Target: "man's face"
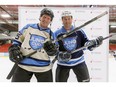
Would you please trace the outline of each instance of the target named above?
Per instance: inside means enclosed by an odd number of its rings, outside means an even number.
[[[62,16],[62,21],[64,26],[66,29],[69,28],[69,30],[72,24],[72,17],[70,16],[64,16],[63,18]]]
[[[40,19],[40,26],[44,28],[47,28],[51,21],[51,17],[45,14],[41,16]]]

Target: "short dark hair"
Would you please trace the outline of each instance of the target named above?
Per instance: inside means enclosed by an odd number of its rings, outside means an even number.
[[[53,11],[47,8],[45,8],[42,10],[41,11],[40,17],[44,15],[45,14],[51,17],[51,22],[53,19],[54,15]]]

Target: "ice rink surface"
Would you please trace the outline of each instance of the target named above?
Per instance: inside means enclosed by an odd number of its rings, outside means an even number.
[[[109,55],[109,65],[108,70],[109,68],[109,75],[108,73],[109,77],[109,82],[116,82],[116,67],[115,69],[116,65],[116,58],[115,58],[111,55]]]
[[[14,63],[11,62],[8,58],[9,57],[3,57],[1,58],[0,59],[0,82],[9,82],[11,81],[6,79],[6,78]],[[108,75],[109,80],[108,78],[109,81],[107,82],[116,82],[116,67],[115,69],[116,65],[116,60],[110,53],[109,55],[109,62],[108,67],[109,65],[108,70],[109,75],[108,73],[109,77]],[[30,81],[35,82],[36,82],[36,79],[33,77],[34,78]],[[73,82],[72,80],[71,82]],[[69,80],[70,82],[70,79]],[[75,81],[74,80],[74,82],[75,82]]]

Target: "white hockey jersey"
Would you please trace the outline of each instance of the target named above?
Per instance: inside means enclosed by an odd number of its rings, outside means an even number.
[[[53,40],[53,34],[49,28],[48,29],[44,29],[40,28],[38,24],[29,24],[27,25],[21,30],[19,32],[17,35],[18,36],[14,39],[17,39],[13,41],[13,44],[17,44],[22,47],[20,48],[22,49],[20,49],[23,54],[24,58],[18,65],[20,65],[18,66],[28,71],[35,72],[44,72],[50,70],[52,67],[51,63],[50,58],[47,54],[45,50],[44,51],[43,46],[45,42],[46,41],[50,40],[50,38],[51,36]],[[35,51],[37,50],[38,51],[34,54],[28,57],[25,56]]]

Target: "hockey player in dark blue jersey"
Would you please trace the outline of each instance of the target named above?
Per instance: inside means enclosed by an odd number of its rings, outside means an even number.
[[[18,63],[18,66],[14,73],[12,78],[12,82],[30,82],[32,75],[34,74],[38,82],[51,82],[53,81],[52,72],[52,64],[51,64],[49,55],[50,53],[50,56],[55,55],[57,51],[56,49],[52,49],[56,45],[48,44],[48,46],[46,46],[47,52],[46,51],[44,48],[44,43],[53,39],[54,39],[53,34],[51,30],[48,26],[52,21],[54,16],[53,12],[49,9],[47,8],[45,8],[41,11],[40,16],[40,23],[34,24],[28,24],[20,30],[17,36],[13,42],[13,44],[10,48],[9,46],[9,56],[11,61]],[[27,55],[33,52],[33,51],[37,51],[36,53],[30,56],[26,57],[26,55]]]
[[[56,73],[56,82],[67,82],[69,75],[70,69],[72,69],[75,74],[77,78],[77,81],[80,82],[89,82],[90,80],[88,69],[84,59],[83,50],[82,50],[72,53],[71,52],[81,47],[86,46],[87,46],[87,45],[92,43],[93,45],[88,47],[89,50],[93,50],[93,48],[95,48],[102,44],[102,38],[104,37],[98,37],[97,39],[93,40],[88,40],[87,36],[86,35],[82,29],[81,29],[77,31],[68,36],[62,40],[58,41],[59,49],[59,53],[57,58],[58,58]],[[66,11],[65,10],[62,14],[62,18],[63,26],[54,33],[56,38],[60,37],[61,36],[67,32],[68,32],[74,29],[74,25],[73,27],[72,24],[73,17],[71,13],[72,12]]]

